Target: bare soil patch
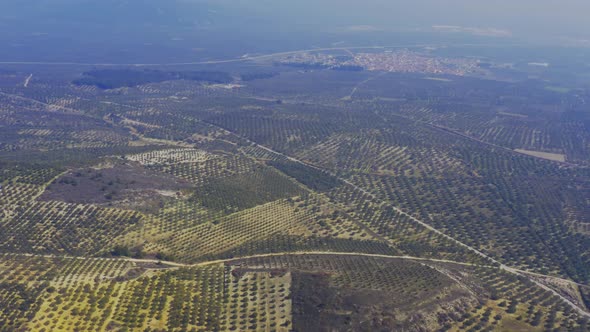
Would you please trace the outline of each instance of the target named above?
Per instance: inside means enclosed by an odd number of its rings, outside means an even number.
[[[51,183],[38,200],[47,201],[54,200],[72,203],[94,204],[114,206],[123,206],[148,212],[162,204],[165,199],[174,199],[183,197],[185,192],[191,188],[191,184],[186,181],[167,174],[152,171],[136,163],[124,162],[119,162],[104,168],[92,168],[76,169],[68,172]]]
[[[554,161],[565,162],[567,157],[563,154],[551,153],[521,149],[515,149],[515,151],[521,153],[536,157]]]

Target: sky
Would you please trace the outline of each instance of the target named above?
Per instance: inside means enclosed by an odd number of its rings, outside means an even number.
[[[295,1],[284,0],[222,0],[223,4],[233,5],[237,4],[244,8],[254,8],[264,15],[276,15],[291,21],[297,21],[301,24],[309,23],[314,24],[325,20],[333,24],[372,25],[383,28],[426,28],[436,25],[449,25],[484,29],[489,28],[510,31],[515,35],[540,40],[568,36],[572,38],[590,38],[590,20],[587,15],[590,11],[590,1],[586,0],[421,0],[302,0]]]
[[[495,39],[489,44],[524,43],[590,47],[590,0],[285,0],[0,0],[0,60],[13,60],[91,61],[130,61],[139,57],[150,57],[146,61],[186,61],[199,57],[230,57],[247,53],[265,53],[329,45],[346,40],[349,46],[388,45],[403,45],[411,43],[441,42],[469,43],[476,39]]]
[[[276,25],[282,25],[283,28],[316,27],[323,30],[332,28],[363,25],[384,29],[427,29],[433,26],[448,25],[481,29],[495,29],[510,32],[514,35],[539,40],[563,37],[590,39],[590,1],[585,0],[323,0],[125,0],[1,0],[0,5],[0,23],[3,16],[17,15],[25,17],[34,12],[34,17],[51,16],[63,18],[69,15],[72,20],[78,17],[86,18],[95,11],[95,19],[109,22],[114,18],[123,18],[127,15],[133,19],[153,19],[152,13],[166,15],[173,21],[176,15],[186,21],[191,15],[197,18],[202,18],[203,14],[211,8],[216,12],[224,11]]]

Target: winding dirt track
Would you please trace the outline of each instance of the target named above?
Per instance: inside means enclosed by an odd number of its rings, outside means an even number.
[[[535,279],[530,276],[530,272],[508,266],[500,262],[488,255],[446,234],[425,222],[418,219],[409,213],[389,204],[395,211],[407,217],[411,220],[437,234],[473,252],[483,258],[498,265],[500,269],[527,278],[537,285],[545,290],[550,292],[560,298],[583,316],[590,317],[590,313],[577,305],[553,289]],[[273,154],[280,156],[289,160],[324,172],[334,177],[358,190],[374,199],[378,199],[371,193],[346,179],[340,177],[330,171],[308,163],[261,145],[226,129],[210,123],[207,123],[223,130]],[[539,274],[535,275],[564,281],[569,283],[573,283],[573,281],[556,277]]]
[[[288,252],[261,254],[202,262],[193,264],[189,264],[151,259],[119,258],[84,257],[78,256],[45,255],[27,254],[10,254],[19,256],[32,257],[39,257],[55,259],[98,260],[109,260],[124,261],[136,263],[158,264],[165,268],[172,269],[204,266],[224,263],[242,260],[271,257],[286,256],[322,255],[329,256],[346,256],[367,257],[385,259],[398,259],[419,262],[435,262],[460,265],[465,266],[474,266],[490,268],[496,268],[498,267],[449,260],[428,258],[409,256],[396,256],[377,254],[372,254],[349,252],[308,251],[299,251],[297,252]],[[551,288],[531,278],[528,278],[538,286],[545,290],[550,292],[560,298],[583,316],[590,317],[590,313],[581,308]],[[526,277],[530,273],[528,272],[504,266],[505,267],[499,267],[506,271]],[[540,276],[547,277],[566,282],[573,283],[572,281],[555,277],[551,277],[539,274],[534,274]],[[438,272],[443,274],[452,279],[457,283],[462,285],[460,281],[437,269]]]
[[[552,293],[560,298],[583,316],[590,317],[590,313],[585,310],[551,288],[531,277],[532,275],[539,276],[576,284],[576,283],[570,280],[531,272],[511,267],[501,263],[490,256],[446,234],[425,222],[420,220],[409,213],[389,204],[395,211],[407,217],[416,223],[462,247],[467,249],[490,262],[497,264],[499,268],[511,273],[527,278],[540,287]],[[208,124],[217,127],[266,151],[289,160],[326,173],[331,175],[350,186],[372,198],[377,199],[374,194],[358,186],[346,179],[340,177],[328,170],[305,162],[290,156],[284,154],[259,144],[226,129],[211,123],[205,122]],[[132,262],[159,263],[172,267],[179,267],[196,266],[236,260],[238,258],[200,263],[194,265],[171,262],[164,262],[156,260],[150,260],[125,258],[125,260]],[[394,256],[353,253],[309,252],[303,252],[299,254],[329,254],[356,255],[370,257],[397,258],[417,260],[438,261],[433,259],[405,256]],[[0,95],[25,100],[49,107],[55,107],[63,111],[80,115],[85,115],[83,112],[69,108],[45,103],[29,98],[11,94],[0,92]],[[221,62],[207,62],[210,63],[218,63],[240,61],[264,58],[279,55],[299,53],[305,51],[292,51],[235,60],[228,60]],[[285,255],[288,253],[277,253],[246,257],[243,258],[266,257],[281,255]],[[43,255],[21,254],[27,256],[36,256],[52,258],[65,257],[56,255]],[[442,262],[466,265],[473,265],[471,264],[452,261],[438,260]],[[352,48],[329,48],[325,49],[306,50],[311,51],[346,49]],[[107,258],[70,257],[76,259],[110,259]],[[372,47],[363,47],[360,49],[367,49]],[[384,48],[375,46],[371,48]],[[469,137],[465,138],[474,139]]]

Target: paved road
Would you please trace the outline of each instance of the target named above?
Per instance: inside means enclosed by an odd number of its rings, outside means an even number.
[[[0,91],[0,95],[15,99],[27,101],[38,105],[42,105],[49,108],[54,108],[62,110],[65,114],[66,113],[87,116],[89,116],[88,115],[80,111],[70,108],[58,105],[45,103],[31,98],[25,97],[18,95],[1,92]]]
[[[11,61],[0,61],[0,64],[11,65],[37,65],[60,66],[135,66],[139,67],[148,66],[174,66],[197,65],[218,64],[242,62],[265,59],[279,56],[283,56],[311,52],[334,51],[339,50],[348,51],[352,49],[360,50],[365,49],[407,48],[412,47],[420,47],[431,46],[433,45],[421,44],[406,44],[408,45],[386,46],[370,46],[348,47],[339,47],[317,48],[298,50],[279,52],[253,56],[249,56],[231,59],[217,60],[211,60],[191,62],[159,63],[95,63],[73,62],[41,62]]]
[[[27,88],[33,76],[32,72],[25,80],[23,84],[23,87]]]
[[[361,50],[382,49],[403,48],[426,47],[464,47],[468,46],[487,47],[516,47],[527,46],[523,44],[496,44],[491,43],[487,44],[443,44],[439,45],[435,44],[412,44],[390,45],[357,46],[349,47],[334,47],[316,48],[279,52],[267,54],[229,59],[199,61],[191,62],[159,63],[97,63],[75,62],[22,61],[0,61],[0,64],[11,65],[34,65],[57,66],[135,66],[139,67],[146,66],[175,66],[196,65],[219,64],[241,62],[265,59],[280,56],[290,55],[309,52],[336,51],[341,51],[350,52],[350,50]]]
[[[466,248],[481,257],[496,264],[502,269],[508,272],[529,278],[529,279],[540,287],[554,294],[560,298],[581,314],[590,318],[590,314],[551,288],[530,277],[530,272],[510,267],[500,262],[475,248],[464,243],[450,236],[397,207],[389,205],[397,212],[407,217],[416,223],[462,247]],[[346,179],[340,177],[328,170],[308,163],[284,154],[259,144],[219,126],[209,123],[209,124],[219,128],[254,145],[271,153],[297,163],[322,171],[335,177],[341,181],[372,198],[377,199],[375,195]],[[79,114],[83,114],[82,112],[69,108],[56,105],[52,105],[29,98],[0,92],[1,95],[29,101],[50,107],[56,107],[64,111]],[[285,52],[253,57],[249,57],[236,60],[225,60],[228,62],[239,61],[243,61],[251,59],[257,59],[279,55],[283,55],[309,51],[314,50],[303,50],[301,51]],[[191,266],[186,264],[170,262],[162,262],[163,264],[175,267]],[[155,260],[126,259],[129,261],[156,263],[161,261]],[[350,48],[328,48],[324,49],[314,49],[315,51],[345,49],[352,49]],[[538,274],[535,275],[571,282],[570,280],[564,279]],[[406,257],[408,259],[418,259],[420,258],[405,256],[400,256],[396,258]],[[439,129],[445,129],[429,124],[427,124]],[[481,143],[490,144],[485,142],[473,139]],[[208,262],[209,264],[224,261],[217,261],[213,262]],[[461,136],[465,136],[459,133],[451,132]],[[46,255],[45,257],[58,257],[56,256]],[[445,261],[451,263],[457,263],[459,262]],[[383,48],[376,45],[374,48]],[[88,259],[81,256],[79,259]],[[508,149],[499,146],[498,148]],[[394,256],[384,256],[387,257],[396,257]],[[371,47],[362,47],[366,49]],[[474,139],[467,136],[464,137]],[[267,254],[272,256],[273,254]]]

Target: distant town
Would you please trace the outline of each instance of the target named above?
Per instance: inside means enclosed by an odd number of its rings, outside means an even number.
[[[480,65],[479,61],[474,59],[436,57],[415,52],[408,50],[402,50],[398,51],[389,51],[377,53],[358,53],[347,56],[308,52],[291,55],[281,58],[278,62],[279,64],[299,67],[311,69],[318,68],[328,68],[346,70],[361,70],[378,71],[433,74],[462,76],[478,74],[483,74],[484,70]]]

